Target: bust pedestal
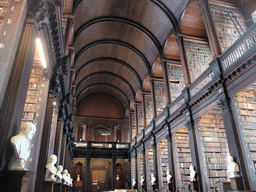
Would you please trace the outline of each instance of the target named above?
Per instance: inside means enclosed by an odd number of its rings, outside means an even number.
[[[157,188],[157,186],[156,185],[152,185],[153,190],[154,192]]]
[[[55,183],[54,186],[54,192],[62,192],[62,185],[64,184],[60,183]]]
[[[199,185],[198,181],[191,181],[190,184],[190,191],[192,189],[196,191],[200,190],[199,189]]]
[[[66,185],[64,184],[62,184],[62,192],[66,192]]]
[[[173,187],[172,183],[167,183],[167,189],[171,191],[175,191],[173,188]]]
[[[56,182],[54,181],[44,181],[43,187],[43,191],[46,192],[52,192],[53,190],[53,184]]]
[[[244,190],[243,182],[242,181],[242,177],[235,177],[233,178],[229,178],[230,180],[231,186],[233,189]]]
[[[146,185],[142,185],[141,187],[143,188],[141,189],[146,191]]]
[[[135,190],[137,189],[137,185],[136,183],[133,187],[132,185],[132,189]]]
[[[1,192],[16,192],[27,191],[27,180],[29,176],[33,174],[32,172],[28,171],[21,171],[9,170],[5,170],[0,172],[1,176],[0,185]]]

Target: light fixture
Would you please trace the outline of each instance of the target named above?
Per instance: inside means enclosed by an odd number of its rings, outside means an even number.
[[[42,64],[45,69],[46,67],[46,61],[44,55],[44,53],[41,41],[38,37],[36,40],[38,51],[39,49],[39,53]]]

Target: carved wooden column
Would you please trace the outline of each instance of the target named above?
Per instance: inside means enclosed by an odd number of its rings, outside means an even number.
[[[142,101],[143,115],[143,119],[144,129],[147,125],[146,112],[145,94],[146,93],[142,93]]]
[[[143,149],[142,153],[143,163],[143,171],[142,175],[144,178],[145,182],[144,183],[144,187],[141,189],[145,189],[143,190],[147,191],[147,184],[148,186],[147,181],[147,165],[146,152],[144,142],[143,144]]]
[[[221,108],[222,112],[223,119],[224,125],[226,131],[226,135],[228,143],[229,151],[231,156],[234,157],[234,160],[239,166],[240,171],[239,174],[241,177],[241,181],[242,179],[243,186],[239,185],[239,190],[253,190],[253,179],[255,176],[250,175],[249,167],[247,167],[246,154],[245,154],[241,143],[241,139],[238,134],[238,129],[235,123],[233,112],[231,106],[231,102],[229,98],[229,97],[224,98],[223,94],[218,105]]]
[[[167,67],[167,63],[166,61],[162,61],[161,64],[163,71],[164,85],[165,89],[166,101],[166,105],[170,104],[171,103],[171,99],[170,86],[168,74]]]
[[[57,126],[56,129],[56,134],[54,148],[54,154],[58,157],[57,161],[57,165],[60,165],[61,151],[62,137],[63,129],[61,120],[58,120]]]
[[[132,136],[132,127],[133,129],[132,124],[132,114],[133,114],[130,110],[129,113],[129,129],[130,127],[129,134],[130,134],[129,137],[129,142],[133,139]]]
[[[198,140],[197,136],[195,132],[195,124],[194,120],[190,117],[191,118],[187,121],[186,126],[188,128],[189,140],[190,150],[191,154],[192,164],[194,167],[197,174],[196,179],[197,185],[199,189],[197,189],[193,187],[193,189],[197,191],[199,190],[200,192],[207,191],[205,187],[204,186],[203,182],[204,180],[202,176],[202,170],[200,164],[200,159],[198,145]]]
[[[85,176],[86,180],[86,184],[85,187],[87,192],[91,192],[91,170],[90,166],[91,162],[91,157],[89,154],[86,158],[86,163],[87,161],[86,166],[86,178]]]
[[[137,109],[138,105],[139,104],[134,104],[135,106],[135,118],[136,132],[136,137],[138,134],[138,127],[139,129],[138,120],[138,107]]]
[[[186,55],[185,47],[184,42],[184,38],[182,34],[178,34],[177,38],[176,39],[177,42],[179,47],[181,62],[184,78],[186,88],[187,87],[191,84],[191,79],[189,70],[188,63]]]
[[[152,139],[153,145],[152,143],[153,151],[153,161],[154,171],[154,175],[156,179],[156,184],[157,185],[153,186],[153,191],[154,190],[158,189],[158,191],[160,190],[159,187],[159,179],[158,170],[158,166],[162,166],[160,165],[162,164],[158,165],[158,157],[157,159],[158,150],[156,140],[154,134]],[[155,186],[156,189],[154,189]]]
[[[209,6],[208,0],[200,0],[198,1],[199,7],[203,17],[206,30],[209,41],[209,42],[212,52],[214,58],[217,57],[222,54],[222,51],[220,42],[218,36],[218,34],[214,26],[214,22],[212,18],[211,13]]]
[[[53,103],[54,99],[53,94],[51,90],[49,90],[47,104],[45,116],[45,119],[43,129],[41,145],[39,154],[39,158],[37,172],[36,182],[35,187],[35,191],[39,192],[42,191],[43,187],[43,183],[45,178],[45,165],[47,164],[48,158],[47,154],[48,154],[49,145],[50,139],[51,128],[53,109]]]
[[[0,141],[0,168],[1,170],[8,167],[8,163],[10,162],[13,155],[10,150],[6,150],[12,148],[9,142],[10,137],[14,136],[18,133],[21,122],[23,112],[25,103],[26,95],[29,83],[29,80],[34,58],[36,37],[34,25],[34,20],[27,18],[23,29],[21,38],[19,42],[19,46],[16,53],[12,53],[14,61],[12,69],[10,69],[10,75],[7,88],[0,95],[4,96],[2,105],[0,107]],[[4,56],[0,58],[0,69],[1,67],[1,63],[4,58]],[[1,68],[0,70],[0,78],[2,78]],[[5,51],[0,49],[0,52]]]
[[[135,160],[135,178],[136,184],[135,189],[138,189],[138,173],[139,173],[137,165],[138,160],[137,159],[137,151],[135,148],[135,158],[134,156]]]
[[[63,134],[61,140],[62,140],[61,143],[61,147],[59,160],[59,164],[64,166],[65,162],[66,150],[66,136],[67,135]]]
[[[116,189],[116,164],[117,158],[118,157],[114,156],[112,158],[112,183],[111,181],[112,185],[111,189],[112,187],[112,190],[114,190]]]
[[[152,100],[153,110],[153,117],[154,119],[157,115],[156,106],[155,91],[155,88],[154,79],[150,79],[151,91]]]
[[[175,171],[174,158],[173,153],[174,155],[173,146],[172,139],[171,128],[168,122],[165,124],[167,124],[168,134],[166,138],[167,140],[168,153],[169,165],[169,169],[170,173],[172,176],[171,180],[171,184],[168,184],[168,187],[170,191],[175,191],[176,189],[176,182]]]

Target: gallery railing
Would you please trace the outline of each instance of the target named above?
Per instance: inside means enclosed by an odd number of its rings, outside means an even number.
[[[102,142],[86,141],[76,141],[74,142],[75,146],[76,147],[80,147],[90,149],[96,148],[105,149],[103,148],[108,149],[128,149],[130,148],[130,144],[129,143],[119,142]]]
[[[212,61],[211,62],[206,70],[188,87],[189,96],[191,100],[201,95],[203,87],[205,89],[211,85],[215,80],[219,79],[221,74],[224,76],[228,71],[234,67],[239,67],[237,66],[244,64],[241,61],[251,55],[256,53],[256,24],[252,24],[254,25],[249,29],[235,42],[220,56]],[[161,113],[160,116],[162,117],[157,117],[142,131],[131,141],[131,147],[137,143],[150,133],[154,128],[154,126],[161,124],[160,120],[164,121],[169,118],[168,113]],[[184,89],[182,94],[171,103],[167,108],[170,115],[177,112],[185,103],[187,99],[188,95]]]

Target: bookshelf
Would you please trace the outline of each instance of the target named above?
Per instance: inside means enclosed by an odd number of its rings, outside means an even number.
[[[137,108],[138,122],[138,135],[144,128],[143,113],[143,109],[141,105],[138,105]]]
[[[152,99],[151,95],[145,95],[145,100],[146,116],[146,121],[147,125],[146,126],[150,124],[150,123],[153,118],[153,108]]]
[[[187,40],[185,40],[184,43],[185,48],[187,57],[191,80],[192,82],[206,70],[209,66],[209,64],[212,60],[211,50],[209,44],[207,43],[196,42]]]
[[[138,156],[137,160],[138,162],[139,171],[138,172],[138,178],[139,186],[141,186],[141,177],[143,174],[143,156],[141,152]],[[146,179],[145,177],[144,180]]]
[[[136,135],[136,123],[135,114],[131,114],[132,128],[132,140]]]
[[[200,132],[201,139],[203,144],[203,148],[206,165],[208,178],[209,178],[209,187],[211,188],[218,187],[217,182],[227,182],[227,164],[226,159],[229,154],[227,139],[222,116],[219,109],[213,109],[212,111],[201,116],[197,123],[198,128]]]
[[[133,178],[136,182],[136,163],[135,158],[131,158],[131,182],[133,182]]]
[[[173,101],[181,94],[183,89],[185,88],[185,84],[183,74],[182,67],[177,65],[169,64],[167,64],[167,69],[168,77],[170,85],[171,100]]]
[[[156,106],[157,115],[159,115],[163,110],[166,106],[166,100],[164,88],[164,82],[156,81],[154,81],[155,94]]]
[[[157,164],[161,165],[159,167],[160,170],[159,171],[160,182],[161,190],[159,191],[166,191],[167,189],[167,171],[171,170],[169,168],[168,152],[167,141],[168,140],[164,139],[157,144],[158,150],[159,163]]]
[[[215,24],[216,32],[217,30],[222,49],[223,52],[235,42],[246,30],[245,20],[244,18],[241,10],[237,8],[233,7],[226,7],[219,5],[211,3],[209,4],[213,20]]]
[[[184,191],[190,182],[190,175],[189,166],[192,165],[191,155],[190,151],[189,140],[188,129],[186,128],[180,128],[177,132],[173,134],[174,154],[174,162],[176,166],[176,170],[177,188],[182,189],[180,190]]]
[[[4,20],[4,17],[7,10],[9,4],[9,0],[1,0],[0,3],[0,28],[1,28],[3,20]]]
[[[147,167],[146,165],[147,171],[147,178],[148,184],[147,182],[148,187],[146,188],[150,191],[153,191],[153,189],[151,185],[151,174],[154,174],[154,161],[153,157],[154,153],[153,151],[153,147],[151,147],[146,150],[146,154],[147,160],[146,158]]]
[[[40,95],[41,91],[43,76],[43,71],[42,67],[35,67],[35,65],[32,69],[29,81],[29,85],[26,97],[24,109],[22,119],[22,123],[27,122],[31,122],[35,123],[34,120],[37,115],[38,117],[38,113],[39,106],[37,106],[37,101],[42,99],[41,98]]]
[[[238,126],[239,126],[244,143],[244,145],[246,149],[246,151],[249,151],[247,159],[250,166],[250,167],[254,167],[254,171],[256,172],[256,86],[255,84],[253,85],[248,87],[244,90],[236,94],[234,98],[235,100],[236,112],[237,110],[239,122]]]

